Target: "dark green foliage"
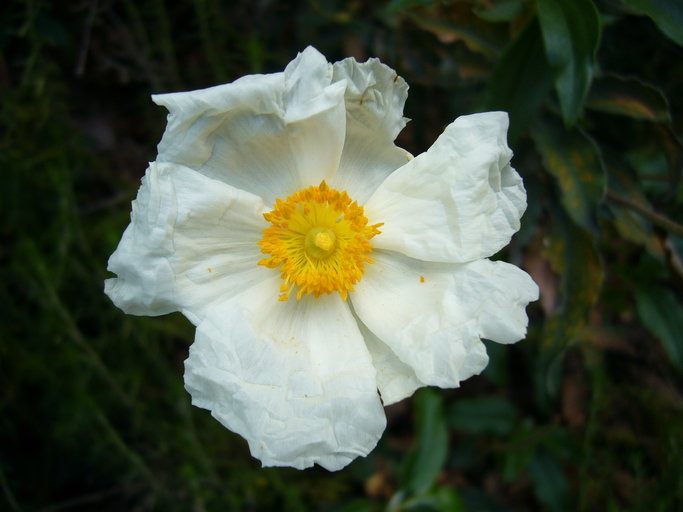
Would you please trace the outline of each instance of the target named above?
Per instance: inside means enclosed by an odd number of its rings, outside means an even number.
[[[631,7],[639,13],[649,16],[667,36],[680,45],[683,45],[683,5],[678,2],[670,0],[623,0],[625,4]]]
[[[578,226],[593,233],[597,232],[597,207],[603,200],[605,192],[605,175],[598,147],[585,133],[578,129],[566,130],[559,120],[551,116],[541,116],[532,128],[531,133],[537,149],[542,158],[544,168],[555,178],[560,191],[562,203],[565,211]]]
[[[683,373],[683,344],[681,344],[681,336],[683,332],[683,307],[672,291],[657,284],[648,286],[641,285],[636,292],[636,301],[638,313],[643,325],[649,329],[661,342],[672,364],[678,371]]]
[[[509,45],[499,60],[494,65],[491,78],[488,84],[488,91],[485,109],[508,111],[510,119],[509,139],[511,143],[515,142],[537,115],[540,108],[551,90],[552,84],[552,74],[543,52],[541,33],[536,19],[532,19],[527,25]]]
[[[38,0],[8,0],[0,11],[0,285],[0,511],[212,510],[370,512],[378,511],[503,512],[534,510],[640,512],[683,510],[683,189],[680,178],[683,165],[683,2],[668,0],[397,0],[377,3],[340,0],[277,2],[185,0],[51,2]],[[129,220],[130,204],[164,127],[165,112],[150,101],[149,94],[211,86],[251,73],[278,71],[309,43],[331,59],[377,56],[404,76],[411,87],[405,115],[412,119],[397,142],[415,154],[425,150],[454,117],[487,108],[509,111],[514,164],[526,182],[529,206],[520,232],[500,257],[524,267],[540,285],[541,301],[530,306],[529,337],[515,346],[486,345],[491,361],[483,375],[467,380],[459,390],[425,390],[387,409],[388,429],[374,453],[338,473],[258,467],[244,441],[191,404],[181,376],[194,329],[180,314],[154,319],[125,316],[102,293],[106,262]]]
[[[417,417],[416,431],[418,442],[416,449],[403,461],[403,468],[401,482],[402,487],[411,493],[422,493],[433,485],[445,462],[448,450],[448,431],[444,415],[442,399],[433,389],[425,389],[418,392],[415,397],[415,410]]]
[[[580,116],[582,106],[592,80],[594,69],[594,59],[601,33],[601,25],[598,11],[591,0],[577,0],[570,2],[559,0],[537,0],[538,12],[547,60],[553,71],[556,89],[565,123],[573,126]]]

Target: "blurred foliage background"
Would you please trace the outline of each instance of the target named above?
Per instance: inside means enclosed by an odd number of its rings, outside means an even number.
[[[66,2],[7,0],[0,10],[0,167],[4,181],[0,187],[0,509],[10,511],[218,510],[367,512],[374,511],[683,511],[683,189],[681,185],[683,114],[683,4],[677,0],[399,0],[384,2],[352,0],[231,0],[86,0]],[[233,80],[245,74],[278,71],[309,43],[333,60],[376,56],[399,72],[411,86],[405,114],[412,119],[397,142],[415,154],[425,150],[455,116],[491,109],[506,109],[511,115],[510,141],[530,199],[521,230],[501,256],[527,269],[541,287],[541,300],[530,306],[529,338],[511,347],[488,345],[491,361],[486,371],[455,390],[427,389],[387,409],[389,427],[375,452],[335,475],[322,470],[260,469],[241,438],[224,429],[205,411],[193,408],[182,384],[182,364],[193,337],[193,327],[180,314],[154,319],[125,316],[102,293],[106,262],[128,222],[131,201],[164,129],[166,111],[152,104],[149,94],[206,87]]]

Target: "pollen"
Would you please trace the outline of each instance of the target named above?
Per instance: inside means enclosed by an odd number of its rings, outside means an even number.
[[[315,298],[337,291],[344,300],[364,274],[365,264],[374,263],[371,258],[372,248],[370,241],[377,234],[382,223],[369,225],[362,208],[345,193],[331,188],[324,181],[318,186],[312,186],[295,193],[284,200],[276,199],[275,208],[263,216],[271,225],[266,228],[260,243],[262,253],[268,255],[257,263],[270,268],[279,269],[283,280],[280,290],[279,300],[288,300],[291,293],[296,292],[296,298],[300,299],[305,294],[312,294]]]

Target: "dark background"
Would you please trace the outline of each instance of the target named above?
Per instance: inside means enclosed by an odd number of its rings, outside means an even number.
[[[670,511],[683,509],[683,340],[682,189],[683,5],[673,0],[442,0],[347,1],[89,0],[65,2],[8,0],[0,10],[0,352],[0,509],[11,511],[226,510],[423,511]],[[541,300],[529,306],[529,338],[513,346],[488,345],[491,361],[486,371],[455,390],[428,389],[387,409],[388,428],[376,451],[340,472],[260,468],[243,440],[191,404],[182,382],[183,365],[194,328],[179,314],[154,319],[125,316],[102,294],[106,263],[129,220],[130,204],[163,131],[166,111],[150,102],[149,94],[200,88],[228,82],[246,74],[279,71],[310,43],[330,59],[378,57],[401,74],[411,86],[405,114],[412,119],[397,142],[414,154],[424,151],[455,116],[490,109],[510,111],[513,163],[525,180],[530,203],[521,230],[500,256],[526,269],[541,286]]]

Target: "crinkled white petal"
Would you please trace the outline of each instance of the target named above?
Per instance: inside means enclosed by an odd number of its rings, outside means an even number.
[[[374,222],[383,222],[382,233],[373,239],[374,247],[399,251],[409,256],[427,261],[444,262],[466,262],[490,256],[508,244],[511,237],[520,227],[520,219],[526,207],[526,194],[520,177],[509,164],[512,154],[505,141],[509,118],[505,112],[491,112],[461,117],[448,126],[431,148],[393,173],[383,182],[364,206],[366,215]]]
[[[151,163],[133,206],[130,224],[116,250],[110,258],[108,269],[119,276],[105,281],[105,291],[116,305],[129,314],[156,315],[182,310],[196,324],[205,309],[217,300],[226,300],[254,284],[272,276],[276,272],[256,264],[262,256],[258,243],[267,224],[262,215],[267,210],[258,197],[202,175],[188,168],[168,163]]]
[[[386,422],[376,387],[375,371],[356,322],[348,307],[338,295],[325,295],[317,299],[305,295],[301,300],[277,301],[281,281],[277,278],[260,284],[231,301],[216,305],[198,327],[196,340],[185,363],[185,383],[195,405],[210,410],[213,416],[229,429],[242,435],[248,442],[252,455],[261,460],[264,466],[290,466],[301,469],[318,464],[332,471],[340,469],[357,457],[366,455],[374,448],[384,429]]]
[[[384,405],[387,406],[402,400],[412,395],[416,390],[424,385],[416,376],[412,368],[401,361],[392,350],[359,321],[359,326],[367,347],[372,357],[373,364],[377,373],[377,385]]]
[[[117,307],[130,314],[155,316],[170,313],[179,309],[174,282],[174,273],[167,256],[173,253],[172,230],[168,227],[173,225],[175,217],[174,199],[168,200],[171,184],[160,179],[155,164],[151,163],[144,177],[136,198],[132,203],[131,222],[126,229],[114,253],[109,257],[107,269],[119,277],[105,280],[105,292]]]
[[[408,87],[404,80],[393,70],[375,58],[359,64],[353,57],[333,64],[334,74],[333,81],[346,81],[345,103],[347,115],[346,136],[338,171],[331,183],[334,188],[347,191],[352,198],[363,204],[390,173],[403,165],[412,158],[410,154],[395,145],[393,141],[408,121],[403,116],[403,108],[407,95]]]
[[[401,361],[412,368],[419,380],[427,385],[436,385],[442,387],[457,387],[461,381],[481,371],[488,362],[487,355],[478,335],[476,318],[460,314],[458,297],[454,293],[455,276],[454,271],[458,266],[425,262],[406,257],[398,253],[375,251],[373,255],[374,264],[368,265],[363,279],[357,284],[351,300],[356,314],[371,331],[394,352]]]
[[[463,266],[462,270],[456,274],[455,292],[461,299],[463,313],[477,317],[481,337],[500,343],[507,344],[517,342],[526,336],[528,321],[526,306],[531,302],[538,300],[539,294],[538,286],[527,273],[514,265],[501,261],[494,261],[483,259]]]
[[[354,310],[363,323],[407,365],[411,367],[420,381],[426,384],[444,387],[455,387],[463,380],[482,371],[489,361],[481,337],[507,343],[521,339],[525,334],[527,322],[525,307],[527,303],[537,298],[538,288],[526,273],[509,264],[484,260],[463,264],[441,264],[415,260],[397,253],[377,251],[372,254],[375,263],[367,266],[365,274],[352,296]]]
[[[168,125],[158,148],[158,161],[178,163],[197,170],[203,174],[260,196],[271,206],[276,198],[283,198],[307,186],[319,184],[323,179],[331,180],[337,170],[344,142],[346,118],[344,104],[345,81],[332,82],[332,66],[315,48],[309,47],[290,63],[283,73],[246,76],[232,83],[202,90],[153,96],[153,100],[169,110]]]

